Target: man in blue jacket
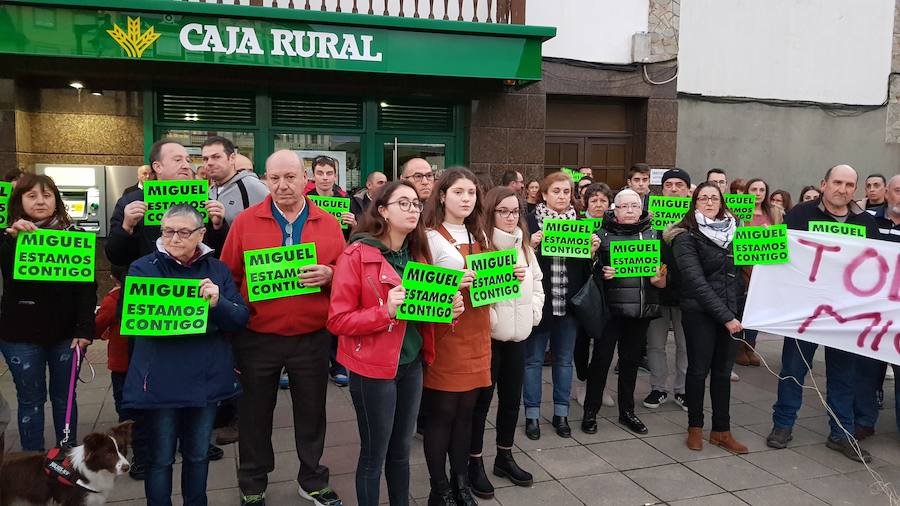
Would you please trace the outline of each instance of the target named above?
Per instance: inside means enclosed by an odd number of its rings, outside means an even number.
[[[826,221],[865,226],[867,238],[879,239],[879,235],[874,218],[852,200],[859,179],[856,171],[848,165],[837,165],[827,171],[820,187],[821,195],[819,199],[798,204],[784,218],[788,229],[808,231],[811,222]],[[854,430],[854,408],[857,355],[845,351],[826,347],[825,352],[827,390],[827,403],[839,421],[829,418],[830,432],[826,445],[852,460],[870,462],[872,457],[866,450],[860,449],[859,455],[849,441],[842,427],[852,434]],[[792,437],[792,429],[802,402],[802,385],[812,363],[818,344],[785,337],[783,347],[781,377],[786,379],[779,381],[777,400],[773,407],[773,428],[767,439],[767,446],[774,448],[785,448]]]

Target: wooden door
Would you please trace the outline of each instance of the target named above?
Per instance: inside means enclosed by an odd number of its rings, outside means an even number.
[[[625,185],[626,169],[631,166],[629,152],[628,139],[594,138],[585,138],[585,161],[584,166],[591,166],[595,181],[607,183],[615,191]]]

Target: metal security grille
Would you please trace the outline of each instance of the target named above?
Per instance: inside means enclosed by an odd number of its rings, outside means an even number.
[[[255,125],[256,117],[255,96],[224,96],[196,95],[181,93],[165,93],[159,92],[157,96],[157,121],[161,123],[172,122],[182,123],[186,122],[228,124]]]
[[[453,128],[453,107],[448,105],[427,105],[397,104],[382,102],[379,107],[378,120],[378,126],[379,130],[402,131],[435,132],[451,132]]]
[[[280,97],[274,96],[272,100],[272,126],[294,128],[328,130],[341,129],[363,129],[363,104],[359,101],[314,101],[288,97]]]

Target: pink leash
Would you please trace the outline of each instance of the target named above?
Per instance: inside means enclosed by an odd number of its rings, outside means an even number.
[[[74,359],[72,365],[70,377],[70,382],[68,394],[66,414],[65,416],[64,437],[60,443],[61,448],[69,441],[71,417],[75,388],[77,377],[77,372],[81,357],[81,347],[76,345],[74,353]]]

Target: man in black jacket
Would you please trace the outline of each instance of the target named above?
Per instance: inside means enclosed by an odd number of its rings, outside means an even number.
[[[785,223],[789,229],[808,231],[811,222],[826,221],[865,226],[867,238],[880,238],[874,218],[852,200],[859,180],[856,171],[848,165],[837,165],[827,171],[821,185],[821,195],[819,199],[798,204],[785,216]],[[779,381],[777,401],[773,407],[773,428],[767,439],[767,446],[774,448],[785,448],[792,437],[791,431],[802,403],[802,388],[794,381],[793,377],[802,385],[812,363],[818,344],[785,337],[783,347],[781,377],[786,379]],[[828,407],[834,412],[843,428],[854,433],[854,409],[857,355],[826,346],[825,353]],[[860,454],[852,447],[844,431],[835,420],[829,419],[830,433],[827,442],[827,447],[841,453],[851,460],[871,462],[871,455],[865,450],[860,449]]]
[[[128,267],[133,261],[156,250],[156,242],[161,236],[160,226],[144,226],[143,221],[148,206],[143,200],[144,194],[142,189],[128,193],[120,198],[116,205],[109,223],[109,234],[105,248],[106,255],[112,264]],[[189,180],[194,178],[189,156],[185,148],[177,142],[164,139],[153,144],[150,153],[150,165],[156,175],[156,180]],[[227,226],[224,220],[224,206],[219,201],[207,200],[206,207],[209,217],[204,242],[218,253],[224,243],[227,232]]]

